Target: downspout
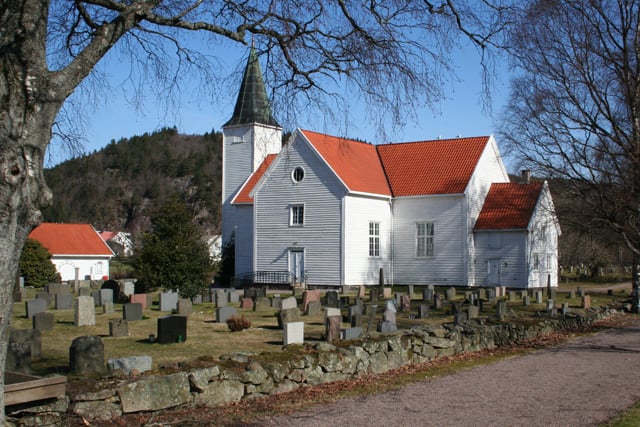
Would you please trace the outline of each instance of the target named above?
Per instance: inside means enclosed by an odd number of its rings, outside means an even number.
[[[346,246],[345,223],[346,219],[345,210],[345,204],[346,194],[341,200],[341,236],[341,246],[340,267],[340,280],[341,286],[345,286],[345,281],[346,273],[345,275],[346,261],[346,251],[345,244]]]
[[[389,199],[391,219],[390,224],[390,247],[391,245],[390,252],[390,283],[392,287],[394,284],[394,265],[395,261],[394,252],[394,211],[393,198]]]

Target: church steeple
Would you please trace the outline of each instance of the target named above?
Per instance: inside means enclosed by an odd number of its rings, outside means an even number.
[[[250,51],[232,118],[223,126],[243,125],[256,123],[278,127],[280,127],[272,115],[271,109],[264,83],[261,69],[256,52],[254,47],[252,46]]]

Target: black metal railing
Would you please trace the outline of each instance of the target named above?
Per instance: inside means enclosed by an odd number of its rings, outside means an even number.
[[[292,285],[294,282],[294,277],[292,273],[287,271],[256,271],[254,272],[246,273],[235,277],[236,284],[242,286],[261,285],[259,286],[270,285]]]

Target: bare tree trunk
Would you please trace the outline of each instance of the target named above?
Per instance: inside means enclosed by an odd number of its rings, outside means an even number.
[[[640,280],[638,268],[638,264],[639,260],[637,255],[633,255],[632,276],[632,313],[640,313]]]

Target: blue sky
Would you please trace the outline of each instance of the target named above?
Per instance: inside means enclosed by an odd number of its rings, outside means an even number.
[[[173,101],[177,104],[168,112],[165,104],[155,102],[152,96],[137,98],[133,107],[125,89],[119,87],[129,66],[119,62],[115,55],[109,55],[99,66],[110,85],[108,92],[97,100],[85,100],[82,90],[73,95],[85,114],[83,130],[85,139],[81,152],[90,153],[107,145],[110,141],[154,131],[163,127],[177,127],[181,134],[201,134],[213,130],[218,130],[231,117],[241,76],[237,74],[226,83],[226,90],[218,90],[214,99],[211,95],[192,96],[199,93],[197,85],[188,89],[189,95]],[[505,63],[498,63],[492,85],[492,112],[483,111],[480,58],[473,47],[466,47],[454,53],[452,59],[457,76],[445,86],[446,100],[417,112],[418,122],[410,121],[402,128],[388,130],[389,142],[395,142],[495,134],[495,126],[508,94],[508,75]],[[348,131],[336,130],[333,134],[361,139],[372,142],[379,142],[375,126],[363,119],[363,108],[356,100],[349,106],[350,121]],[[221,64],[227,74],[244,66],[248,52],[248,48],[238,45],[223,47],[226,64]],[[330,133],[334,127],[325,117],[307,115],[296,127]],[[53,143],[47,162],[48,167],[72,156],[70,152]],[[334,124],[336,129],[344,129],[343,125]],[[202,83],[194,81],[194,85]],[[277,109],[275,115],[278,120]]]

